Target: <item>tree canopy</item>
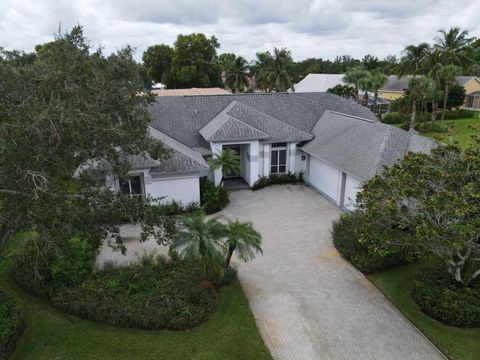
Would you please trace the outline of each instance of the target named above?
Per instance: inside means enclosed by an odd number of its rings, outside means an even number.
[[[173,48],[169,46],[164,44],[150,46],[143,54],[142,59],[147,69],[147,73],[152,80],[156,82],[165,84],[168,80],[168,78],[170,71],[174,50]]]

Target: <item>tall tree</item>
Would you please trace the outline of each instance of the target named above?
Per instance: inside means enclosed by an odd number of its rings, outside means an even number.
[[[447,106],[448,98],[449,94],[449,90],[452,85],[456,83],[456,77],[461,74],[461,68],[457,66],[453,65],[447,65],[442,67],[439,73],[440,78],[443,85],[443,105],[441,119],[442,123],[444,119]]]
[[[412,129],[415,127],[416,121],[416,114],[417,108],[422,99],[424,99],[425,94],[431,94],[431,90],[432,84],[431,80],[423,76],[421,77],[412,77],[408,83],[408,96],[410,100],[411,110],[409,128]]]
[[[251,72],[255,79],[257,87],[265,91],[269,91],[271,84],[269,78],[269,73],[265,69],[271,68],[272,58],[271,53],[267,51],[265,52],[258,52],[256,55],[256,59],[254,63],[251,68]]]
[[[146,91],[133,58],[132,49],[128,47],[108,56],[103,55],[101,48],[93,52],[79,25],[66,34],[57,34],[54,41],[36,48],[36,53],[26,61],[10,61],[8,57],[0,61],[0,187],[0,226],[12,230],[34,230],[53,243],[59,243],[77,235],[96,243],[107,227],[104,215],[105,209],[112,209],[108,191],[100,191],[101,185],[95,181],[94,160],[101,164],[106,164],[99,175],[112,174],[123,176],[130,169],[125,155],[149,153],[153,158],[162,155],[162,145],[148,137],[149,114],[146,107],[153,98],[137,95]],[[73,180],[73,174],[82,163],[86,168],[79,182]]]
[[[217,50],[220,45],[215,37],[208,38],[203,34],[197,33],[186,35],[178,35],[177,39],[174,45],[174,52],[171,65],[171,77],[169,87],[177,88],[204,87],[221,86],[221,69],[218,63]]]
[[[368,78],[368,86],[371,91],[373,91],[374,95],[374,99],[373,104],[374,111],[376,111],[378,98],[378,92],[387,82],[388,78],[379,70],[376,70],[371,72],[369,77]]]
[[[354,67],[347,70],[343,79],[343,82],[354,85],[355,91],[355,99],[357,100],[359,95],[359,91],[361,87],[361,85],[365,83],[369,75],[368,71],[361,67]]]
[[[397,69],[397,74],[401,77],[408,75],[417,75],[422,73],[423,69],[422,65],[425,57],[430,47],[428,43],[422,43],[417,46],[413,45],[407,46],[404,50]]]
[[[218,60],[220,67],[222,71],[225,71],[232,67],[233,67],[234,64],[237,57],[234,53],[222,53],[221,55],[220,53]]]
[[[257,55],[257,60],[255,63],[253,68],[256,79],[260,86],[269,90],[284,91],[290,89],[294,90],[292,82],[293,70],[293,59],[290,51],[285,48],[274,48],[273,54],[269,52],[259,53]]]
[[[143,54],[142,59],[147,69],[147,73],[152,80],[156,82],[165,84],[167,77],[169,73],[174,52],[173,48],[169,46],[164,44],[155,45],[148,47],[146,51]]]
[[[468,31],[464,30],[463,31],[458,27],[453,27],[447,31],[443,29],[439,30],[439,34],[435,40],[435,48],[439,50],[441,54],[443,63],[447,65],[456,65],[465,68],[472,63],[472,49],[470,46],[475,38],[468,38]]]
[[[238,56],[230,66],[225,69],[226,73],[225,84],[234,92],[243,92],[249,85],[249,80],[248,76],[249,72],[249,66],[247,61],[242,56]]]
[[[422,65],[423,70],[421,72],[425,74],[432,81],[431,112],[431,120],[432,122],[436,120],[436,115],[438,107],[438,93],[441,86],[441,79],[440,75],[442,67],[441,58],[441,54],[439,50],[435,48],[429,48],[425,55],[423,60]]]
[[[226,266],[229,266],[231,261],[232,255],[236,252],[240,260],[245,261],[249,261],[253,259],[257,253],[263,254],[261,246],[261,236],[254,228],[252,222],[247,222],[243,223],[237,220],[233,221],[229,221],[226,228],[227,232],[227,240],[226,245],[227,249]]]

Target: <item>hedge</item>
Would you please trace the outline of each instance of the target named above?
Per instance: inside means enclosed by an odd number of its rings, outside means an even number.
[[[371,251],[367,246],[359,241],[358,232],[360,228],[365,222],[364,218],[360,212],[343,213],[339,220],[333,223],[332,233],[334,245],[344,258],[352,263],[357,269],[366,274],[375,272],[397,266],[406,262],[405,256],[399,252],[392,255],[382,256]]]
[[[13,303],[4,293],[0,291],[0,359],[7,359],[13,352],[15,348],[15,344],[17,340],[21,335],[25,326],[25,324],[19,312]]]
[[[414,289],[411,295],[422,311],[431,317],[440,321],[445,324],[460,327],[480,327],[480,279],[478,278],[471,284],[467,286],[457,283],[450,274],[445,271],[445,267],[438,264],[420,268],[415,276]]]
[[[289,172],[285,174],[271,174],[267,177],[262,177],[257,180],[253,185],[252,190],[256,190],[276,184],[299,183],[304,182],[303,176],[303,172],[295,173]]]

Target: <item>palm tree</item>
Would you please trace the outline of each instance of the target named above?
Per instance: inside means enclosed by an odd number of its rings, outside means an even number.
[[[473,49],[469,46],[474,42],[474,38],[468,38],[468,31],[463,31],[458,27],[454,27],[449,30],[439,30],[439,36],[436,37],[435,42],[435,48],[439,50],[442,55],[443,63],[446,65],[457,65],[466,68],[472,61],[471,54]]]
[[[222,173],[222,177],[220,183],[222,186],[225,176],[229,175],[234,174],[240,173],[241,169],[240,157],[234,150],[226,148],[220,151],[211,159],[209,160],[209,164],[213,170],[221,169]]]
[[[257,59],[253,67],[253,73],[260,88],[270,91],[274,90],[279,91],[287,91],[290,87],[293,91],[293,85],[291,81],[293,61],[290,51],[285,48],[274,48],[273,54],[267,51],[268,52],[257,53]]]
[[[422,64],[423,72],[426,76],[432,80],[432,85],[431,104],[432,108],[431,117],[431,122],[435,121],[436,117],[436,111],[438,107],[438,90],[441,85],[440,72],[442,68],[441,59],[441,54],[439,50],[435,48],[431,48],[426,54]]]
[[[377,70],[372,72],[371,72],[369,77],[368,78],[368,84],[367,82],[368,87],[374,94],[373,108],[375,112],[377,107],[378,93],[379,89],[380,89],[386,84],[388,79],[387,78],[381,71]]]
[[[408,75],[414,75],[421,74],[423,69],[422,65],[424,58],[428,51],[430,47],[428,43],[422,43],[417,46],[413,45],[409,45],[404,49],[403,54],[397,67],[397,74],[401,77]]]
[[[249,68],[247,60],[241,56],[237,56],[235,60],[226,70],[226,78],[225,83],[235,92],[243,92],[245,88],[247,88],[249,84],[248,74],[249,72]]]
[[[364,84],[369,75],[368,71],[361,67],[354,67],[347,70],[344,77],[343,78],[343,82],[347,83],[348,84],[353,84],[355,89],[355,97],[356,101],[357,101],[359,94],[359,90],[362,84]]]
[[[253,224],[249,222],[242,223],[237,220],[233,221],[229,221],[227,227],[227,241],[228,251],[226,259],[226,266],[229,266],[233,254],[236,250],[239,259],[246,262],[251,260],[255,257],[257,253],[263,254],[261,247],[261,235],[253,228]]]
[[[408,83],[408,95],[410,99],[411,105],[411,115],[409,127],[411,129],[415,128],[416,116],[416,111],[418,104],[423,98],[427,94],[431,94],[431,88],[432,84],[431,80],[425,77],[413,77]]]
[[[180,225],[170,244],[170,250],[176,252],[180,257],[198,260],[206,277],[210,279],[212,275],[221,273],[223,269],[225,248],[224,247],[224,239],[227,233],[225,225],[220,222],[221,217],[213,217],[207,220],[202,211],[197,211],[181,218]]]
[[[447,65],[442,67],[439,73],[439,76],[444,87],[443,106],[441,118],[441,123],[444,120],[449,92],[451,86],[456,83],[456,78],[461,72],[461,68],[457,66],[453,65]]]

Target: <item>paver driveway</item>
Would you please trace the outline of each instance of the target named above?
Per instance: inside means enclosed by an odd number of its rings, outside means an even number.
[[[312,189],[302,185],[286,185],[267,188],[254,192],[247,190],[230,192],[231,204],[223,211],[227,217],[253,221],[256,229],[262,233],[264,255],[247,264],[240,264],[239,277],[248,298],[262,335],[274,358],[279,359],[322,359],[335,360],[386,359],[390,360],[433,359],[445,359],[441,353],[415,328],[401,314],[362,274],[341,258],[332,243],[330,232],[331,224],[340,214],[340,210]]]

